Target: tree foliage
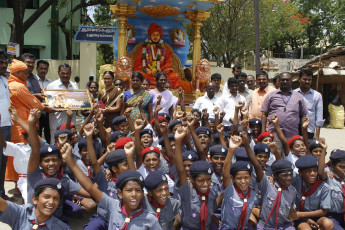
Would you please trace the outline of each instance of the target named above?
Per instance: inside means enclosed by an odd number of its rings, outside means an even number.
[[[321,47],[325,50],[335,47],[339,45],[345,45],[345,0],[300,0],[296,1],[302,13],[310,18],[310,23],[307,28],[303,38],[305,44],[305,53],[310,56],[319,55]]]
[[[211,17],[205,21],[201,29],[202,43],[202,57],[217,61],[217,65],[223,65],[229,68],[233,63],[240,62],[247,55],[254,50],[255,43],[254,26],[254,5],[252,0],[225,0],[223,3],[217,4],[211,9]],[[297,38],[301,36],[309,23],[309,19],[301,14],[298,10],[298,5],[290,0],[262,0],[260,3],[260,32],[261,48],[267,48],[274,43],[283,52],[287,46],[296,47],[297,45],[292,38]],[[193,36],[193,29],[190,25],[186,25],[187,32],[191,39]]]

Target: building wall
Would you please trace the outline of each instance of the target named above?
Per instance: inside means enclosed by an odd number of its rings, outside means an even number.
[[[57,43],[52,44],[52,28],[49,23],[52,13],[52,6],[46,10],[40,17],[29,29],[24,36],[25,41],[24,44],[26,46],[32,46],[35,48],[40,48],[40,59],[52,59],[52,46],[58,46],[58,55],[54,58],[61,59],[65,59],[67,54],[66,50],[65,39],[64,35],[60,29],[57,35]],[[0,8],[0,46],[4,49],[9,41],[10,37],[10,28],[6,22],[13,22],[13,8]],[[80,24],[81,16],[81,11],[79,10],[73,14],[73,17],[67,21],[66,26],[68,29],[73,28],[78,28]],[[80,0],[75,0],[73,1],[69,1],[68,5],[66,8],[59,10],[58,16],[61,20],[72,7],[80,3]],[[73,43],[73,34],[71,40],[73,52],[71,52],[75,55],[79,55],[79,43]],[[25,20],[34,13],[36,9],[25,9]],[[41,6],[45,1],[40,1]]]

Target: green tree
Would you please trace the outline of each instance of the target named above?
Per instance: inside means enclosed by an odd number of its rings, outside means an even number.
[[[302,42],[301,38],[305,31],[309,23],[310,19],[309,17],[304,17],[302,13],[299,10],[297,4],[288,0],[283,1],[279,0],[265,0],[261,2],[260,22],[261,42],[261,47],[271,49],[272,45],[274,51],[279,53],[281,52],[285,52],[286,47],[289,46],[293,50],[299,48]]]
[[[102,26],[117,26],[117,22],[116,21],[111,19],[112,14],[110,10],[109,5],[100,5],[95,8],[94,18],[95,20],[95,25]],[[97,44],[97,70],[102,65],[106,64],[110,64],[114,62],[114,54],[113,52],[114,48],[112,44]],[[99,74],[98,72],[97,75]]]
[[[211,9],[211,17],[205,21],[201,31],[202,40],[201,44],[202,52],[202,57],[217,61],[218,66],[223,64],[226,67],[231,67],[232,63],[240,63],[248,54],[254,50],[254,5],[252,0],[225,0],[223,3],[217,4]],[[300,37],[310,20],[304,17],[298,11],[297,4],[287,0],[262,0],[260,3],[260,38],[262,48],[267,48],[274,44],[280,48],[280,50],[284,50],[288,45],[294,48],[299,45],[291,39]],[[193,38],[193,28],[189,25],[185,25],[189,38]]]
[[[66,59],[71,61],[72,57],[72,48],[71,37],[74,37],[76,31],[75,29],[77,28],[73,28],[67,29],[66,24],[72,17],[74,13],[81,9],[86,11],[86,8],[90,6],[103,5],[115,4],[117,2],[114,0],[81,0],[78,4],[73,6],[73,7],[65,16],[58,20],[50,20],[50,23],[56,28],[60,28],[63,33],[64,33],[67,53]],[[59,0],[57,7],[58,11],[67,6],[67,5],[72,3],[71,1],[67,0]],[[84,25],[88,22],[85,18],[82,23]]]
[[[325,50],[335,47],[339,45],[345,45],[345,0],[300,0],[295,3],[298,3],[301,12],[310,18],[310,22],[303,37],[305,45],[305,54],[310,56],[319,55],[321,47]]]

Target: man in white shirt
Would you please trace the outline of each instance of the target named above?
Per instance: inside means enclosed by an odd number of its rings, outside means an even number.
[[[49,64],[47,61],[43,60],[38,60],[36,66],[37,73],[35,77],[38,81],[41,91],[47,88],[48,85],[52,82],[50,79],[46,78],[49,68]],[[41,115],[41,116],[39,120],[39,135],[42,136],[42,132],[44,128],[44,133],[45,139],[49,144],[51,139],[50,133],[49,118],[49,114],[42,110]]]
[[[67,64],[61,64],[58,69],[58,74],[60,78],[59,79],[54,81],[47,86],[47,89],[78,89],[78,85],[70,81],[71,73],[71,67]],[[65,111],[61,112],[56,112],[49,115],[50,130],[51,140],[51,144],[53,144],[54,140],[54,134],[56,130],[57,127],[63,124],[67,121],[67,113],[68,112]],[[76,124],[76,114],[77,113],[73,112],[72,121],[72,123]]]
[[[10,141],[11,137],[11,125],[13,124],[8,110],[7,108],[10,106],[10,99],[7,78],[4,76],[7,70],[8,64],[8,57],[5,51],[0,50],[0,104],[1,110],[0,108],[1,122],[1,131],[3,135],[3,139],[6,141]],[[0,146],[0,196],[5,199],[9,197],[5,196],[4,182],[6,167],[7,157],[3,155],[3,148],[4,147]]]
[[[220,112],[225,112],[225,115],[223,119],[223,123],[226,127],[227,126],[231,125],[233,121],[235,109],[236,104],[240,101],[244,102],[246,107],[246,99],[238,93],[239,85],[239,81],[235,78],[229,78],[227,82],[227,84],[229,87],[229,93],[231,94],[225,94],[217,100],[216,104],[217,105],[215,106],[220,108]]]
[[[213,110],[215,106],[216,100],[217,102],[217,97],[215,96],[215,92],[216,88],[215,84],[211,82],[210,82],[206,84],[206,94],[203,96],[198,98],[195,103],[193,107],[193,109],[198,109],[200,112],[206,108],[210,118],[214,118],[214,115]]]

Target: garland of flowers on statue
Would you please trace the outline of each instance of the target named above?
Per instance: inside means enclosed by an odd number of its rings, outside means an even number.
[[[156,55],[154,52],[154,48],[151,40],[146,39],[144,43],[144,46],[142,50],[142,59],[143,57],[142,64],[143,65],[142,72],[147,73],[146,67],[147,67],[151,70],[153,74],[160,71],[161,69],[160,70],[161,65],[164,60],[165,53],[165,49],[163,40],[160,40],[156,46],[157,47],[157,51]]]

